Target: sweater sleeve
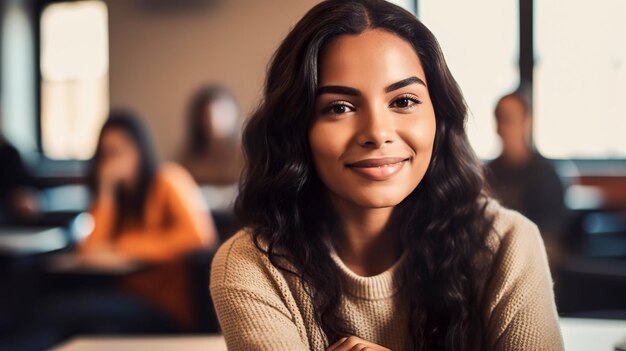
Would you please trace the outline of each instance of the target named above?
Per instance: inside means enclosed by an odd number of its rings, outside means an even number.
[[[306,334],[301,320],[289,305],[289,299],[284,292],[288,289],[280,279],[276,279],[274,269],[266,258],[258,251],[245,232],[241,232],[223,244],[212,262],[210,290],[221,328],[229,350],[288,350],[292,351],[309,350]]]
[[[506,213],[499,215],[506,217],[499,222],[509,222],[501,232],[499,248],[496,253],[492,278],[487,290],[488,304],[487,322],[488,349],[497,351],[540,350],[564,350],[553,293],[553,284],[542,239],[536,225],[517,213],[509,210],[502,210]]]

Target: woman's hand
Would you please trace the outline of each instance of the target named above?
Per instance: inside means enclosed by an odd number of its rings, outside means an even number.
[[[77,264],[84,267],[106,269],[113,269],[127,265],[133,261],[125,256],[121,255],[115,251],[113,247],[107,244],[98,246],[87,252],[81,252],[77,257]]]
[[[121,180],[122,176],[121,172],[121,168],[118,161],[114,160],[107,160],[103,161],[98,170],[99,176],[98,174],[99,181],[98,188],[100,196],[108,197],[112,197],[117,186]]]
[[[18,188],[11,193],[9,199],[13,210],[20,219],[26,221],[35,219],[41,213],[41,203],[39,194],[36,190],[29,188]]]
[[[326,351],[392,351],[387,348],[364,340],[355,336],[351,336],[342,338],[328,348]]]

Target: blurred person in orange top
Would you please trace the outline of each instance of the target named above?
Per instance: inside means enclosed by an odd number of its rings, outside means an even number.
[[[198,188],[190,175],[181,167],[174,164],[159,165],[146,128],[133,113],[119,111],[112,113],[102,128],[89,177],[89,183],[95,199],[90,212],[94,221],[93,231],[81,244],[80,257],[86,264],[105,265],[122,260],[141,261],[156,264],[154,268],[123,278],[122,285],[125,290],[142,298],[168,314],[183,328],[188,327],[194,318],[190,298],[190,287],[183,258],[187,253],[203,248],[216,248],[217,236],[211,219]]]

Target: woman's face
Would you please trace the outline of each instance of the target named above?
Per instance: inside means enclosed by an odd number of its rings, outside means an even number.
[[[418,56],[410,44],[396,35],[386,31],[375,29],[356,35],[343,35],[330,42],[320,56],[319,67],[319,85],[312,122],[309,132],[309,139],[315,170],[331,194],[331,198],[364,208],[392,207],[398,204],[416,188],[426,172],[432,155],[436,126],[435,113],[429,95],[426,77]]]
[[[528,145],[530,135],[532,127],[531,123],[531,118],[525,110],[524,105],[517,97],[507,97],[499,102],[496,113],[497,127],[497,133],[500,135],[504,148],[513,148],[522,145]]]
[[[116,182],[129,187],[134,185],[139,172],[140,162],[140,153],[136,145],[126,131],[122,129],[113,127],[106,131],[102,137],[101,144],[101,168],[108,168],[106,176],[114,177]]]
[[[239,116],[237,104],[231,99],[223,97],[212,101],[206,104],[204,112],[204,125],[207,135],[210,135],[216,139],[225,139],[236,135]]]

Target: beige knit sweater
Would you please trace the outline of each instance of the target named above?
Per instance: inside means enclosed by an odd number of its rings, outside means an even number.
[[[296,278],[275,268],[264,254],[256,248],[249,233],[241,231],[222,245],[214,259],[211,274],[211,294],[229,350],[324,350],[328,345],[327,340],[315,322],[312,304]],[[552,283],[543,242],[536,226],[523,216],[492,201],[488,208],[495,216],[494,229],[489,240],[495,249],[493,277],[486,291],[487,306],[484,318],[489,337],[486,345],[488,350],[564,350],[553,296]],[[383,273],[370,277],[359,276],[348,269],[333,251],[332,257],[340,269],[345,288],[341,312],[358,337],[394,350],[404,350],[410,332],[407,327],[407,311],[398,295],[400,261]]]

